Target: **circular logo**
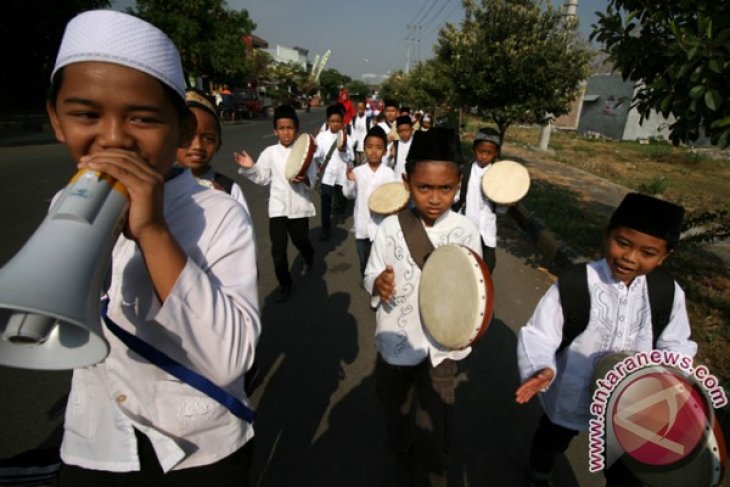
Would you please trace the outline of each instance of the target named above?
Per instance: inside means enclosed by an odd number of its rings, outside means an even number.
[[[711,422],[709,410],[704,395],[687,379],[662,367],[653,367],[629,378],[616,397],[610,412],[615,437],[623,450],[634,459],[644,464],[666,466],[677,462],[692,454],[704,437],[705,432]]]

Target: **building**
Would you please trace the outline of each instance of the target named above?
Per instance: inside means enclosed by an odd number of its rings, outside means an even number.
[[[308,50],[300,47],[296,47],[291,48],[279,45],[276,45],[275,47],[264,50],[269,53],[276,62],[285,63],[293,63],[301,66],[304,70],[308,70]]]
[[[631,141],[658,138],[668,140],[669,126],[676,120],[671,116],[667,118],[654,111],[642,123],[640,113],[631,104],[638,85],[635,81],[624,81],[619,74],[598,74],[588,78],[577,98],[571,103],[571,112],[556,119],[555,126],[559,128],[576,130],[580,133],[596,133],[611,139]],[[704,145],[708,143],[705,136],[692,145]]]

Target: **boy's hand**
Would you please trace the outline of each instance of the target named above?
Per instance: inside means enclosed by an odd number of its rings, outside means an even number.
[[[523,404],[529,401],[533,396],[542,391],[550,384],[555,375],[554,371],[549,368],[543,368],[525,381],[516,391],[516,403]]]
[[[81,157],[77,166],[80,170],[84,168],[111,176],[125,186],[129,193],[130,203],[128,218],[124,232],[127,237],[133,240],[138,241],[145,236],[153,236],[162,231],[167,231],[167,227],[164,217],[164,176],[153,168],[136,153],[120,149],[104,149],[89,155]]]
[[[383,303],[386,303],[394,297],[395,289],[394,272],[392,266],[388,265],[384,271],[376,278],[374,285],[373,294],[378,295]]]
[[[241,167],[246,169],[250,169],[254,166],[254,162],[252,158],[246,152],[242,150],[241,152],[234,152],[234,159],[237,164]]]
[[[348,166],[346,175],[348,180],[353,181],[355,181],[355,176],[353,168],[352,168]]]
[[[292,184],[299,184],[303,183],[307,186],[309,186],[309,179],[307,175],[305,173],[305,175],[294,177],[291,181]]]

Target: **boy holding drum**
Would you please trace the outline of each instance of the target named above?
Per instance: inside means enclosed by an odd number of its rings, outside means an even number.
[[[604,259],[566,269],[541,299],[528,323],[520,330],[517,349],[519,369],[523,382],[516,392],[516,401],[522,405],[539,393],[544,412],[532,442],[528,473],[532,486],[549,486],[555,458],[565,451],[573,437],[587,428],[590,417],[591,387],[596,362],[603,356],[619,351],[649,351],[654,348],[675,351],[691,358],[698,348],[691,338],[683,291],[671,277],[659,268],[678,243],[684,208],[653,197],[635,193],[627,195],[611,217],[604,239]],[[574,307],[567,301],[577,291],[565,291],[574,268],[583,272],[583,288],[587,287],[589,312],[579,330],[574,324]],[[620,462],[604,470],[608,486],[626,486],[641,485]],[[650,291],[660,289],[668,285],[671,292],[659,301]],[[664,315],[666,320],[659,325],[656,315]],[[665,309],[667,313],[655,313],[660,306]]]
[[[263,150],[255,164],[250,156],[244,151],[234,153],[234,159],[240,167],[238,171],[255,183],[261,185],[270,185],[269,210],[269,230],[271,241],[271,252],[274,263],[275,272],[279,285],[276,300],[281,303],[287,300],[291,291],[292,281],[287,254],[287,234],[291,237],[293,244],[301,253],[306,271],[310,269],[313,263],[314,250],[309,238],[309,217],[315,216],[315,209],[310,199],[310,192],[316,180],[317,171],[316,164],[310,164],[305,174],[290,180],[285,176],[286,166],[299,130],[299,120],[294,107],[283,105],[276,108],[274,115],[274,132],[279,142]]]
[[[508,207],[491,202],[483,193],[481,183],[484,175],[500,155],[500,137],[498,131],[488,127],[480,130],[475,137],[473,144],[474,160],[464,165],[462,169],[462,178],[460,192],[455,205],[455,209],[468,217],[480,230],[483,259],[492,273],[496,265],[497,215],[506,213]]]
[[[385,219],[379,226],[365,271],[364,286],[372,294],[371,303],[376,309],[376,343],[378,350],[376,369],[376,391],[384,408],[390,444],[403,465],[412,468],[415,485],[446,485],[446,473],[449,461],[449,415],[454,402],[457,362],[467,356],[471,349],[447,350],[435,343],[424,330],[418,309],[419,280],[421,272],[407,243],[398,214]],[[406,167],[406,180],[414,208],[411,212],[421,230],[434,247],[455,243],[466,245],[477,254],[481,253],[478,229],[467,218],[449,210],[459,186],[458,141],[454,130],[433,129],[427,133],[420,132],[415,136]]]
[[[367,163],[352,169],[348,168],[346,184],[342,187],[344,196],[350,199],[355,199],[354,218],[354,230],[361,274],[363,274],[369,257],[371,245],[382,217],[372,214],[368,206],[368,201],[373,191],[384,183],[395,181],[396,177],[391,169],[382,163],[382,159],[387,143],[387,135],[380,127],[374,126],[364,139],[364,150]]]
[[[341,104],[335,104],[328,107],[326,111],[326,129],[318,133],[316,138],[317,150],[314,157],[320,167],[321,197],[321,221],[322,229],[319,240],[328,240],[331,234],[332,221],[339,223],[344,220],[346,202],[342,193],[342,188],[346,179],[346,171],[352,164],[354,160],[354,154],[352,138],[346,136],[345,125],[343,121],[343,110]],[[344,134],[344,146],[339,146],[339,140]]]

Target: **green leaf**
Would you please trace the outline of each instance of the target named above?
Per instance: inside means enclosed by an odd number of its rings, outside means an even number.
[[[730,116],[729,116],[722,119],[715,120],[710,126],[711,129],[715,129],[723,127],[730,126]]]
[[[724,47],[727,41],[730,40],[730,27],[719,32],[715,39],[714,40],[714,44],[719,47]]]
[[[687,51],[687,59],[691,61],[697,54],[699,50],[699,46],[694,46],[696,47],[693,47]]]
[[[712,71],[718,74],[723,74],[722,63],[723,65],[722,60],[716,57],[709,60],[708,64],[708,68]]]
[[[705,92],[705,87],[702,85],[696,85],[690,90],[689,95],[691,98],[696,99],[702,96]]]
[[[712,89],[705,92],[704,98],[705,104],[709,109],[716,112],[722,103],[722,97],[718,91],[714,89]]]

